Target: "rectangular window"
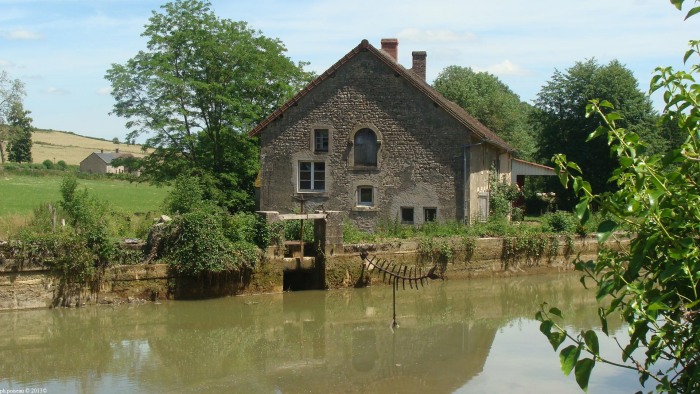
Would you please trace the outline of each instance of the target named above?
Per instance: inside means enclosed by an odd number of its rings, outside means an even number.
[[[325,162],[299,162],[299,191],[325,191]]]
[[[432,222],[436,221],[437,217],[437,208],[424,208],[424,222]]]
[[[414,222],[414,208],[412,207],[401,207],[401,222],[405,224],[413,224]]]
[[[362,206],[366,206],[370,207],[374,206],[374,197],[373,188],[370,186],[360,186],[357,191],[358,197],[358,204],[356,205]]]
[[[328,152],[329,148],[329,133],[328,129],[314,129],[314,152]]]

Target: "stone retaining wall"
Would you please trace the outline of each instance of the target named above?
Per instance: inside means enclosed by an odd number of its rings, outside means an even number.
[[[54,306],[80,306],[86,304],[104,304],[144,302],[166,299],[186,299],[216,297],[234,295],[280,292],[284,290],[284,273],[299,270],[323,270],[325,288],[331,289],[382,284],[380,279],[363,271],[359,254],[362,249],[368,251],[369,255],[403,265],[424,267],[424,271],[437,262],[446,265],[446,279],[459,279],[482,275],[511,275],[532,274],[544,271],[573,270],[572,262],[576,256],[584,260],[594,259],[599,248],[594,237],[575,238],[572,247],[567,247],[566,237],[559,237],[559,246],[554,255],[529,256],[525,253],[504,258],[504,238],[476,238],[473,253],[469,254],[463,244],[463,237],[439,241],[448,243],[451,254],[447,260],[444,256],[421,253],[419,241],[407,240],[361,245],[346,245],[316,259],[306,259],[294,264],[280,255],[279,251],[271,247],[256,269],[234,274],[210,275],[198,278],[187,278],[179,277],[170,272],[166,264],[151,264],[121,265],[108,268],[103,274],[97,291],[84,290],[71,296],[59,298],[58,280],[47,267],[39,265],[28,266],[13,260],[0,244],[0,310],[43,308]],[[625,247],[627,240],[620,244],[610,243],[605,246],[614,249]]]

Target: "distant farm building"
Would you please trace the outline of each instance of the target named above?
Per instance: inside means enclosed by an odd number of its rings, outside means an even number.
[[[119,149],[117,149],[113,152],[109,152],[105,153],[103,149],[99,152],[94,152],[80,162],[80,171],[85,173],[108,174],[119,174],[127,172],[123,166],[112,166],[112,161],[118,158],[122,158],[133,157],[133,155],[129,153],[119,153]]]

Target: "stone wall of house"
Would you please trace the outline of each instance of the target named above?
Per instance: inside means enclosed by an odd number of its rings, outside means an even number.
[[[360,52],[337,70],[333,76],[317,86],[264,130],[261,135],[261,210],[273,210],[286,213],[301,210],[300,194],[297,189],[298,161],[325,161],[326,191],[319,193],[303,193],[305,212],[312,212],[318,209],[342,211],[361,228],[372,230],[378,223],[401,220],[401,207],[414,207],[414,223],[419,224],[424,221],[424,208],[436,209],[438,221],[462,220],[465,206],[472,217],[477,204],[464,204],[464,146],[471,142],[470,133],[456,120],[404,78],[398,75],[369,52]],[[353,165],[353,135],[362,128],[370,128],[376,133],[379,141],[378,164],[376,169],[358,168]],[[498,155],[488,144],[471,150],[468,166],[477,173],[467,180],[473,186],[466,191],[473,197],[481,185],[488,184],[488,172],[492,158]],[[313,129],[328,129],[330,135],[328,153],[313,152]],[[360,207],[357,203],[358,186],[373,187],[375,203],[373,207]]]
[[[107,173],[107,167],[106,163],[95,154],[91,154],[86,158],[80,162],[80,171],[90,173]]]

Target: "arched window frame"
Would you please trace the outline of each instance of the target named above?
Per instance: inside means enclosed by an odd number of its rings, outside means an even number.
[[[378,128],[371,124],[360,124],[355,127],[349,137],[348,143],[351,147],[348,158],[348,163],[350,168],[361,169],[379,169],[381,165],[382,142],[383,138],[381,133]],[[356,146],[355,142],[357,134],[366,129],[367,129],[374,133],[376,137],[376,165],[367,165],[355,163],[355,150]]]

